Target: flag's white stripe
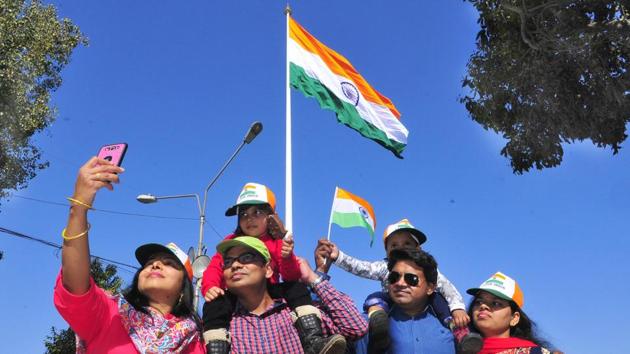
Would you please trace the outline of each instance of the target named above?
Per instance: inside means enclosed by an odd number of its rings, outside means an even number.
[[[287,51],[290,61],[304,69],[309,76],[318,80],[329,89],[340,99],[350,104],[355,105],[345,95],[341,89],[341,82],[349,82],[356,86],[357,85],[348,78],[334,74],[319,56],[305,50],[300,46],[291,38],[289,38]],[[359,103],[356,108],[361,117],[385,133],[388,138],[404,144],[407,143],[408,130],[404,126],[391,112],[388,108],[365,99],[359,90]]]
[[[350,213],[361,214],[360,209],[359,211],[360,204],[350,199],[340,198],[335,198],[333,205],[333,213]],[[372,227],[374,230],[374,221],[368,211],[367,213],[367,221]]]
[[[359,204],[354,201],[350,199],[340,198],[336,198],[333,205],[333,209],[335,212],[348,213],[360,213],[359,208],[360,204]]]

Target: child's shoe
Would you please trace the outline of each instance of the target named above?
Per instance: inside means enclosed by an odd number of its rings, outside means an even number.
[[[320,318],[315,314],[309,314],[298,317],[295,323],[305,354],[343,354],[346,350],[346,339],[341,335],[337,334],[326,337],[323,335]]]
[[[207,344],[206,345],[206,350],[208,354],[228,354],[230,351],[230,343],[229,332],[225,329],[212,329],[204,332],[204,340]]]
[[[478,353],[482,349],[483,345],[483,340],[481,336],[477,333],[470,331],[468,327],[459,327],[451,326],[451,330],[453,334],[458,345],[459,351],[465,353]]]
[[[369,334],[368,353],[370,354],[383,353],[387,351],[390,345],[389,328],[389,319],[387,313],[383,310],[376,310],[369,314]]]

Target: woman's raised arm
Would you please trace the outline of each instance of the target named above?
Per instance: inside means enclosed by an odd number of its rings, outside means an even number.
[[[93,157],[80,168],[75,185],[73,197],[68,198],[71,205],[67,226],[62,232],[63,239],[62,260],[62,268],[63,286],[70,292],[77,295],[84,294],[89,289],[90,281],[90,257],[88,237],[89,225],[87,218],[87,213],[94,201],[95,196],[98,190],[104,187],[112,191],[113,187],[112,183],[119,183],[118,174],[125,170],[108,161]]]

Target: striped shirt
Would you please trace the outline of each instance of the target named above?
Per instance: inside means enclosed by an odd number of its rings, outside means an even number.
[[[273,304],[263,313],[258,316],[245,310],[238,302],[230,326],[230,331],[232,338],[231,353],[303,353],[302,345],[289,308],[283,299],[275,299]],[[355,340],[363,336],[367,331],[367,323],[354,304],[350,297],[334,288],[328,281],[321,281],[313,290],[321,300],[319,307],[321,311],[322,327],[324,335],[339,334],[345,336],[347,340]]]

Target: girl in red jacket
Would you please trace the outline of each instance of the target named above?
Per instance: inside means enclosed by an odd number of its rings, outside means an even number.
[[[269,289],[273,298],[284,298],[291,309],[295,312],[297,319],[295,323],[305,352],[309,354],[331,353],[345,353],[345,340],[341,334],[323,338],[319,310],[313,306],[309,290],[299,279],[301,274],[297,257],[293,254],[294,242],[291,234],[287,232],[275,211],[275,197],[272,191],[264,185],[255,183],[247,183],[239,195],[235,204],[226,211],[225,216],[238,215],[237,227],[234,233],[224,237],[229,239],[239,236],[253,236],[259,238],[267,247],[271,255],[271,260],[274,273],[270,281],[272,285]],[[230,352],[229,326],[236,299],[226,291],[223,276],[223,259],[220,253],[216,253],[204,273],[202,280],[202,291],[206,301],[203,308],[204,338],[207,344],[207,353],[226,353]],[[238,258],[238,262],[247,262],[247,259]],[[281,275],[283,282],[279,283]]]

